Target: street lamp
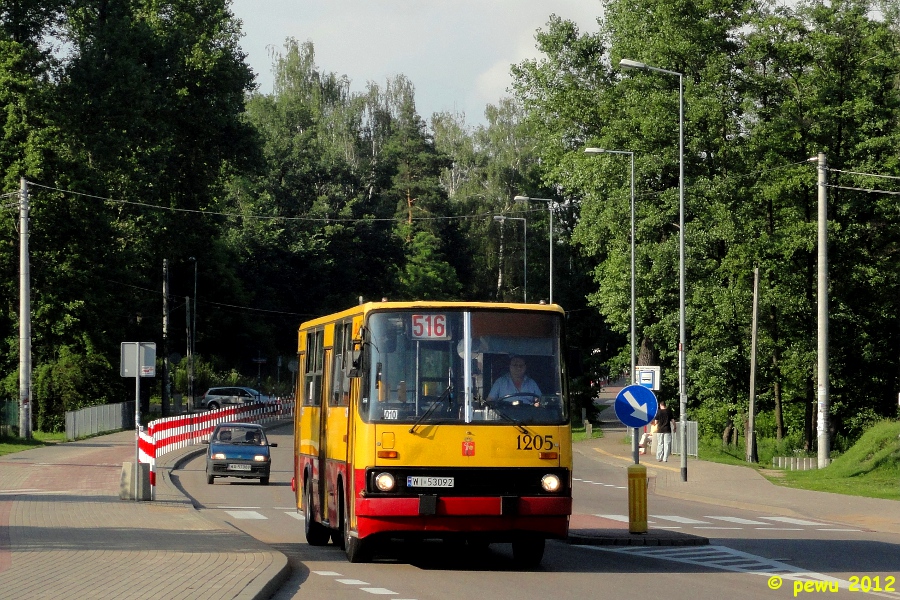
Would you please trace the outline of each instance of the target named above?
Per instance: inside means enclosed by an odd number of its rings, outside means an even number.
[[[197,284],[197,277],[198,263],[196,257],[189,257],[189,259],[194,265],[194,285],[193,304],[190,343],[189,376],[189,398],[188,405],[189,411],[193,408],[195,388],[195,374],[194,370],[196,329]]]
[[[495,215],[492,220],[503,223],[507,220],[521,220],[523,223],[523,229],[524,233],[523,238],[524,249],[523,254],[524,258],[523,277],[523,299],[526,304],[527,302],[527,220],[523,217],[510,217],[499,215]]]
[[[550,272],[549,277],[549,303],[553,305],[553,216],[552,203],[555,202],[551,199],[528,197],[529,196],[515,195],[514,200],[519,202],[538,201],[547,202],[548,210],[550,215],[549,238],[550,244],[549,267]]]
[[[621,59],[619,64],[621,68],[628,68],[653,71],[677,76],[679,81],[679,345],[678,349],[679,367],[680,429],[679,433],[681,446],[681,469],[682,481],[687,481],[686,412],[687,405],[686,382],[686,362],[685,351],[686,343],[685,320],[685,253],[684,202],[684,125],[683,74],[679,72],[663,69],[629,59]]]

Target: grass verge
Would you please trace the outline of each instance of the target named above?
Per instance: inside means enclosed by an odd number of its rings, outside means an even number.
[[[0,436],[0,455],[4,455],[44,446],[65,441],[65,433],[49,433],[34,431],[32,439],[27,440],[16,437]]]

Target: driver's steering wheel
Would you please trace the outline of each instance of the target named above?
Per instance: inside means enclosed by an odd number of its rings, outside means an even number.
[[[541,397],[531,392],[515,392],[517,393],[508,394],[499,398],[494,402],[495,404],[504,403],[514,406],[528,406],[537,408],[541,406]],[[530,398],[532,401],[524,400],[526,398]],[[519,400],[518,398],[522,398],[523,400]]]

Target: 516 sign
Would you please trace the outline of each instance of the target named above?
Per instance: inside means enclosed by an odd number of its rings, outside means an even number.
[[[446,315],[442,314],[412,314],[412,335],[413,339],[437,340],[448,339],[449,334]]]

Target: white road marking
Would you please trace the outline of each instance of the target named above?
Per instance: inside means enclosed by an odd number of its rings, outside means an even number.
[[[852,583],[824,574],[805,570],[775,559],[769,559],[723,546],[685,547],[660,547],[642,546],[626,547],[604,546],[577,546],[577,548],[647,557],[678,562],[729,571],[771,577],[776,574],[783,579],[805,582],[810,581],[832,585],[840,589],[849,590]],[[885,593],[869,592],[870,595],[896,599],[900,597],[899,593]]]
[[[340,577],[341,575],[340,573],[332,571],[311,571],[315,574],[325,576],[335,576]]]
[[[265,520],[268,518],[263,515],[255,511],[243,510],[241,511],[235,510],[224,511],[231,516],[236,519],[251,520]]]
[[[383,595],[396,595],[397,593],[392,591],[385,588],[360,588],[361,590],[372,594]]]
[[[751,525],[767,525],[764,522],[736,517],[720,516],[705,516],[705,518],[720,520],[724,521],[738,524]]]
[[[370,585],[370,583],[355,579],[336,579],[336,581],[348,585]]]
[[[284,513],[298,520],[305,520],[305,516],[301,513],[293,512],[287,512],[287,511]]]
[[[709,525],[709,522],[684,517],[669,515],[649,515],[656,519],[660,519],[664,520],[673,521],[677,523],[688,524],[700,524]]]
[[[805,520],[786,517],[761,517],[762,519],[784,523],[796,525],[813,526],[820,526],[826,524],[821,522],[814,522]]]

